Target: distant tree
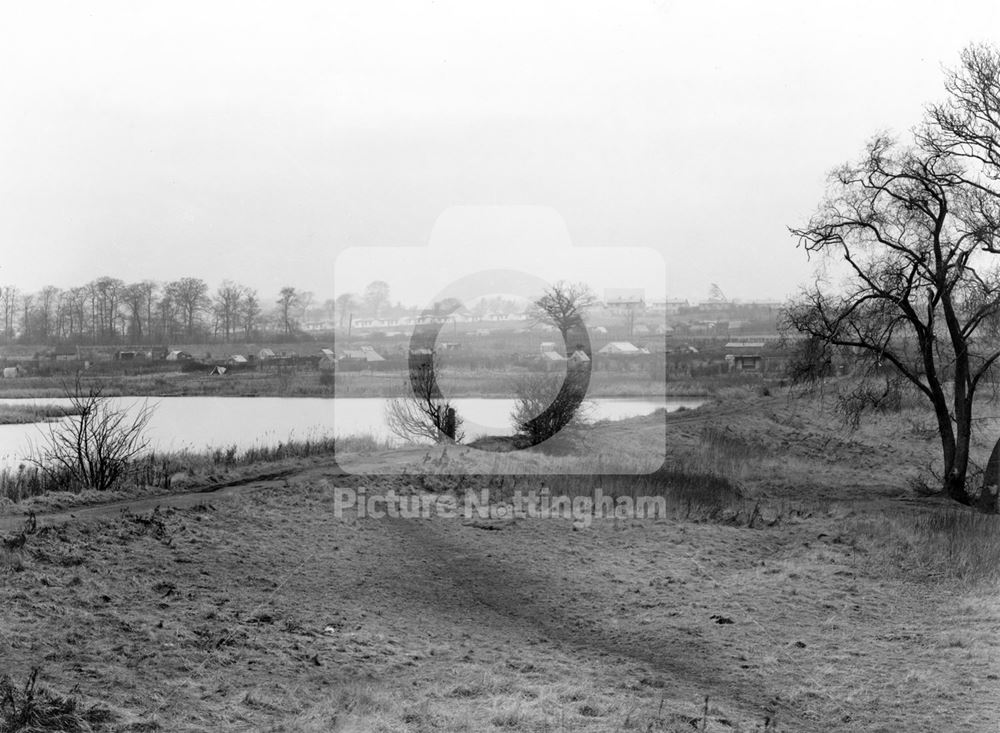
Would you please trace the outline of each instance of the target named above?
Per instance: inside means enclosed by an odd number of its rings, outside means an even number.
[[[18,290],[12,286],[4,286],[0,291],[0,312],[2,312],[2,334],[5,342],[9,343],[14,338],[18,295]]]
[[[257,320],[261,313],[261,309],[256,290],[247,288],[244,293],[239,313],[244,334],[244,339],[248,341],[252,339],[257,326]]]
[[[312,307],[316,300],[315,293],[311,291],[298,291],[297,306],[299,310],[299,317],[301,322],[307,321],[309,309]]]
[[[141,344],[145,333],[143,323],[148,321],[147,310],[149,306],[147,298],[147,290],[143,283],[132,283],[125,287],[122,298],[128,313],[128,336],[131,343]]]
[[[229,280],[224,280],[217,290],[215,297],[216,310],[224,341],[229,342],[233,333],[238,328],[239,320],[239,310],[245,291],[244,287]]]
[[[583,317],[587,310],[597,302],[597,298],[586,284],[560,281],[545,290],[541,296],[531,305],[530,314],[534,320],[554,326],[562,336],[564,343],[573,343],[579,339],[570,337],[576,332],[585,328]]]
[[[184,332],[188,340],[194,340],[202,316],[211,303],[208,294],[208,286],[201,278],[185,277],[167,284],[167,290],[169,297],[177,311],[183,324]]]
[[[338,295],[334,302],[334,308],[339,328],[343,329],[349,320],[353,311],[357,306],[357,297],[352,293],[343,293]]]
[[[67,332],[70,339],[81,341],[87,331],[87,306],[88,292],[85,286],[73,287],[67,292],[65,300],[67,312]]]
[[[20,338],[22,343],[31,343],[31,339],[35,336],[32,329],[31,314],[35,296],[32,294],[25,294],[21,296],[21,331]]]
[[[53,286],[46,286],[37,295],[37,325],[36,332],[38,341],[47,343],[57,338],[56,327],[56,314],[61,298],[61,290]]]
[[[286,336],[292,334],[296,327],[294,319],[292,317],[292,313],[299,303],[299,294],[293,286],[286,286],[281,289],[278,301],[279,313],[282,327]]]
[[[390,299],[390,289],[388,283],[379,280],[371,282],[367,285],[364,293],[364,303],[370,314],[376,317],[380,316],[384,308],[389,305]]]
[[[90,304],[91,326],[92,338],[95,343],[112,343],[117,339],[122,295],[126,284],[120,279],[104,276],[97,279],[87,284],[87,293]]]

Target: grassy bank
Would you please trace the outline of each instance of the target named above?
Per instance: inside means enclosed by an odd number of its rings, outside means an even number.
[[[25,424],[43,422],[59,419],[74,414],[78,414],[78,411],[71,407],[66,407],[51,405],[19,404],[0,404],[0,425],[7,424]]]

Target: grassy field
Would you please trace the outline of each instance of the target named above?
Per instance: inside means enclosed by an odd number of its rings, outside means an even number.
[[[21,534],[8,532],[0,557],[0,642],[7,682],[0,682],[0,727],[26,709],[73,717],[95,730],[482,731],[996,731],[1000,718],[995,705],[1000,677],[1000,528],[997,517],[979,515],[913,491],[925,479],[936,447],[919,408],[877,416],[852,433],[829,409],[832,399],[744,393],[667,419],[669,463],[654,475],[483,476],[457,481],[454,475],[479,465],[473,453],[427,451],[427,475],[343,476],[330,461],[286,456],[286,478],[181,509],[116,513]],[[514,491],[543,487],[556,495],[663,496],[664,513],[652,518],[540,519],[507,514]],[[337,495],[362,488],[371,495],[430,493],[460,502],[486,488],[499,519],[370,517],[335,511]],[[596,431],[591,460],[663,428],[662,420],[642,419]],[[976,462],[984,461],[998,426],[985,420],[974,444]],[[355,445],[372,467],[396,459],[373,446]],[[606,454],[600,468],[613,468],[615,456]]]

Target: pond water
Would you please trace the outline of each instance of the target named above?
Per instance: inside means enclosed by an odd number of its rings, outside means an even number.
[[[385,439],[393,439],[385,424],[385,399],[375,398],[189,397],[138,398],[111,398],[115,404],[134,411],[146,403],[154,408],[147,434],[152,448],[158,451],[192,450],[196,451],[233,446],[240,448],[335,435],[369,434]],[[513,406],[512,399],[461,398],[454,400],[458,411],[465,421],[463,428],[467,439],[490,434],[510,434],[512,430],[509,417]],[[616,420],[649,414],[662,406],[672,412],[682,407],[692,409],[703,403],[700,399],[616,398],[593,399],[590,414],[593,420]],[[44,424],[0,425],[0,465],[14,465],[25,458],[47,428]],[[42,404],[69,405],[69,399],[0,399],[0,404]]]

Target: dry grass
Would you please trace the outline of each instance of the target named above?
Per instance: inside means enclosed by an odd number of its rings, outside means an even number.
[[[970,584],[988,583],[1000,580],[1000,516],[983,514],[964,508],[948,506],[925,510],[881,512],[853,519],[848,529],[871,560],[895,576],[931,581],[954,580]]]
[[[110,711],[98,705],[85,706],[72,696],[64,697],[38,684],[38,668],[32,671],[23,685],[19,685],[8,675],[0,676],[0,733],[89,733],[93,731],[104,730],[113,717]]]

